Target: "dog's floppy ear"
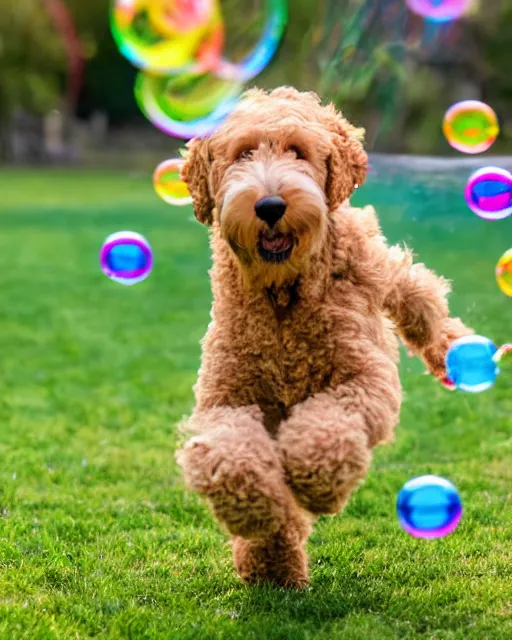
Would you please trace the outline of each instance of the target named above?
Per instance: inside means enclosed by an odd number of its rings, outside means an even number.
[[[211,159],[209,149],[209,143],[208,139],[202,139],[194,138],[187,143],[187,150],[184,154],[185,162],[181,170],[181,176],[187,185],[189,189],[193,202],[194,212],[198,221],[206,225],[211,225],[213,220],[212,215],[214,204],[210,191],[209,183],[209,179],[211,167]]]
[[[362,185],[365,181],[368,168],[368,157],[363,147],[362,142],[364,138],[364,129],[359,129],[353,126],[339,114],[334,112],[336,117],[330,122],[331,142],[331,151],[327,164],[328,172],[326,188],[328,203],[331,210],[335,208],[352,194],[354,189]]]

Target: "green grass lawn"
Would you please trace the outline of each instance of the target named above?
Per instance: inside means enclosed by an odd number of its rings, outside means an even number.
[[[450,393],[424,374],[421,362],[405,358],[402,367],[405,398],[396,444],[377,450],[370,475],[342,515],[320,520],[309,543],[312,572],[311,589],[302,593],[242,586],[234,575],[227,540],[198,498],[185,492],[174,458],[177,422],[191,410],[201,337],[209,321],[210,292],[207,271],[210,263],[206,230],[192,220],[192,210],[168,207],[153,194],[150,175],[64,171],[4,171],[0,173],[0,315],[0,640],[83,638],[333,640],[512,638],[512,366],[509,358],[494,390],[478,395]],[[390,242],[407,241],[423,261],[455,281],[451,308],[479,332],[501,343],[512,340],[512,300],[499,292],[494,279],[494,266],[501,254],[512,245],[512,219],[488,224],[467,211],[461,193],[468,173],[403,175],[378,163],[367,186],[357,193],[357,203],[375,202]],[[430,472],[450,478],[460,490],[464,505],[463,520],[455,533],[438,541],[418,541],[399,529],[395,513],[395,496],[406,479]],[[152,277],[133,288],[108,281],[98,268],[98,251],[107,234],[124,229],[139,231],[151,241],[156,261]]]

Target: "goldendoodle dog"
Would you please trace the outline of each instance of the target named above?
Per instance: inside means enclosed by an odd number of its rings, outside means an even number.
[[[372,207],[357,209],[350,206],[349,197],[365,181],[368,159],[362,145],[363,131],[352,126],[332,105],[323,107],[317,96],[284,86],[269,93],[259,90],[248,91],[233,112],[210,138],[191,140],[182,175],[192,194],[196,219],[211,227],[213,316],[202,344],[202,360],[195,391],[196,407],[185,428],[193,436],[177,454],[187,485],[207,498],[216,517],[231,536],[234,562],[238,574],[246,583],[267,582],[298,589],[309,582],[305,544],[316,516],[338,513],[369,469],[373,447],[391,440],[402,402],[398,369],[398,336],[410,351],[422,358],[431,373],[443,380],[445,353],[452,340],[472,332],[458,319],[450,318],[446,300],[449,284],[421,264],[413,264],[409,251],[386,243]]]

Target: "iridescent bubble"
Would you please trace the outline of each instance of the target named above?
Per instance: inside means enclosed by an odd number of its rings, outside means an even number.
[[[512,248],[505,252],[505,253],[500,259],[496,268],[496,276],[499,287],[505,295],[512,297]]]
[[[499,220],[507,217],[512,214],[512,175],[509,171],[495,167],[485,167],[473,173],[469,179],[465,191],[465,196],[468,206],[476,215],[487,220]]]
[[[158,128],[168,135],[184,139],[207,136],[214,131],[233,109],[243,89],[243,85],[239,83],[220,79],[210,74],[204,74],[200,76],[185,76],[159,77],[140,72],[135,83],[135,95],[138,106],[147,118]]]
[[[133,285],[145,280],[149,275],[152,269],[153,261],[152,250],[147,240],[140,234],[129,231],[122,231],[109,235],[103,244],[100,254],[100,267],[107,277],[123,285]]]
[[[471,335],[457,339],[451,344],[446,357],[446,366],[447,376],[457,389],[468,392],[479,393],[488,390],[493,386],[500,371],[497,364],[496,357],[498,350],[497,346],[488,338],[477,335]]]
[[[499,126],[496,114],[491,107],[480,101],[469,100],[457,103],[450,107],[444,116],[443,127],[444,135],[451,146],[461,152],[469,154],[477,154],[486,151],[492,146],[499,133]]]
[[[136,100],[141,111],[155,126],[169,135],[186,139],[205,136],[213,132],[231,111],[243,90],[243,84],[261,72],[275,54],[287,23],[287,0],[266,0],[266,22],[258,41],[245,57],[240,60],[232,61],[222,56],[225,42],[225,28],[219,0],[113,0],[111,15],[111,27],[114,38],[122,54],[143,71],[137,78],[135,89]]]
[[[466,13],[471,7],[472,0],[406,0],[406,4],[410,10],[430,21],[437,22],[448,22],[457,19]]]
[[[159,74],[167,74],[184,72],[201,73],[217,65],[224,45],[224,27],[218,0],[113,0],[111,15],[111,27],[114,39],[121,53],[136,67]]]
[[[184,163],[184,159],[169,159],[159,164],[154,173],[153,178],[154,187],[156,192],[162,200],[169,204],[177,206],[185,206],[192,203],[192,199],[186,183],[180,178],[180,170]]]
[[[397,513],[401,527],[408,533],[417,538],[424,538],[431,539],[443,537],[453,532],[457,526],[462,516],[462,505],[457,489],[449,480],[433,475],[426,475],[409,480],[399,492],[397,500]]]
[[[209,71],[226,80],[242,83],[249,81],[262,71],[276,52],[287,22],[287,0],[266,0],[267,20],[262,33],[256,45],[240,62],[234,62],[222,57],[225,41],[225,29],[219,0],[113,0],[111,15],[111,29],[120,52],[138,68],[159,75],[168,75],[182,73],[200,74]]]
[[[222,57],[217,65],[213,70],[218,77],[237,82],[246,83],[260,73],[268,64],[274,55],[278,47],[286,26],[288,17],[288,7],[287,0],[266,0],[267,20],[259,40],[251,51],[240,62],[234,62]]]

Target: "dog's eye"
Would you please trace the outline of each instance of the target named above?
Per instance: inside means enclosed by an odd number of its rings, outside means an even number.
[[[303,152],[299,147],[295,145],[292,145],[288,147],[287,151],[292,152],[295,154],[297,159],[301,160],[305,160],[306,156]]]
[[[250,159],[252,157],[253,151],[252,149],[242,149],[238,154],[236,158],[237,161],[240,160]]]

